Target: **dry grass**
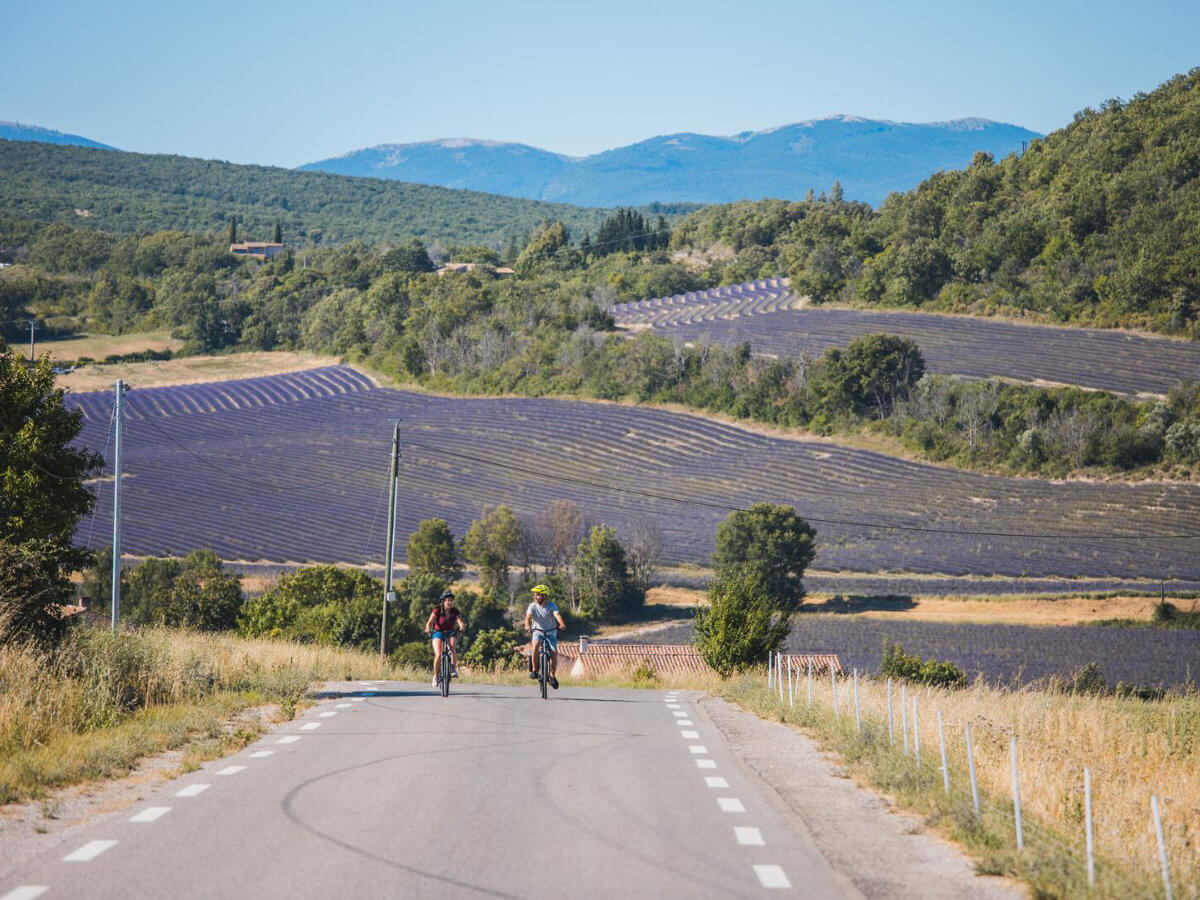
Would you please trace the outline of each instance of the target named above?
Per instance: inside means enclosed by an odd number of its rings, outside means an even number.
[[[895,744],[888,742],[887,682],[862,679],[858,693],[865,734],[857,735],[852,680],[843,678],[838,685],[840,718],[833,715],[833,687],[828,677],[813,677],[813,710],[808,710],[806,678],[800,678],[793,706],[765,690],[765,677],[728,682],[719,691],[761,715],[803,725],[826,746],[835,749],[868,779],[923,812],[982,857],[982,869],[1023,877],[1050,897],[1088,893],[1084,869],[1083,767],[1091,767],[1097,855],[1101,858],[1096,896],[1156,896],[1159,889],[1157,847],[1150,817],[1150,796],[1159,796],[1176,897],[1200,897],[1200,698],[1194,693],[1170,696],[1162,702],[1030,690],[1002,691],[980,683],[959,691],[907,686],[910,729],[913,699],[917,702],[922,769],[903,748],[899,685],[893,689]],[[1018,739],[1021,803],[1026,822],[1026,850],[1015,852],[1011,797],[1010,737]],[[972,725],[978,779],[986,802],[983,818],[974,817],[968,789],[965,728]],[[953,792],[945,796],[940,771],[937,711],[943,714]]]
[[[297,352],[273,351],[260,351],[214,356],[192,356],[163,361],[104,365],[90,364],[57,378],[58,385],[76,391],[110,390],[119,377],[135,387],[150,387],[213,382],[282,374],[341,363],[337,358]]]
[[[231,716],[252,706],[277,705],[281,717],[290,719],[314,680],[402,678],[413,673],[381,662],[376,655],[325,647],[158,629],[113,635],[99,629],[78,628],[51,659],[33,649],[0,646],[0,803],[40,796],[50,788],[128,772],[142,757],[197,740],[210,742],[197,751],[202,755],[233,748],[254,736],[255,729],[229,735],[224,726]]]
[[[102,359],[109,355],[117,355],[150,350],[155,351],[176,350],[183,346],[183,341],[172,337],[167,330],[134,334],[112,335],[87,333],[72,337],[35,341],[35,352],[39,356],[48,351],[54,360],[68,362],[84,357]]]

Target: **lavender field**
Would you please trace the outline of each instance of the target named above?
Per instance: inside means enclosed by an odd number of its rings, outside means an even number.
[[[1200,673],[1200,631],[1088,626],[1033,626],[936,623],[915,621],[902,622],[824,614],[802,614],[794,618],[786,649],[798,653],[837,653],[845,670],[855,669],[874,674],[879,670],[883,642],[886,638],[923,657],[952,661],[972,677],[981,675],[991,682],[1025,683],[1057,674],[1064,674],[1093,661],[1099,664],[1107,682],[1179,687],[1195,683]],[[690,643],[691,625],[679,625],[647,635],[644,641],[658,643]]]
[[[1027,325],[990,319],[907,312],[888,312],[799,306],[783,279],[771,279],[689,294],[616,305],[611,310],[619,326],[652,328],[660,334],[686,341],[704,341],[722,344],[749,342],[756,352],[778,356],[819,355],[865,334],[889,332],[912,340],[920,347],[930,371],[974,377],[1000,376],[1020,380],[1069,384],[1121,393],[1162,393],[1184,380],[1200,380],[1200,344],[1106,330]]]
[[[575,500],[588,520],[626,530],[638,519],[657,525],[665,537],[665,563],[707,563],[716,526],[730,508],[764,500],[794,504],[820,530],[816,568],[837,571],[1103,579],[1132,578],[1200,579],[1200,485],[1061,483],[959,472],[822,442],[777,438],[695,416],[658,410],[557,400],[444,398],[382,389],[349,367],[331,367],[265,378],[133,391],[128,395],[123,489],[124,549],[133,554],[175,554],[206,546],[228,559],[284,562],[377,560],[383,551],[384,495],[392,420],[400,419],[406,442],[400,472],[400,546],[420,519],[440,515],[460,535],[485,506],[508,503],[522,516],[533,516],[556,497]],[[105,447],[112,393],[69,395],[86,414],[81,442],[93,448]],[[98,515],[80,525],[80,539],[97,546],[107,540],[112,481],[98,480]]]

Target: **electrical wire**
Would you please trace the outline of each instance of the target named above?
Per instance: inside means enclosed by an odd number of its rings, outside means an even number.
[[[1162,540],[1178,540],[1185,541],[1200,540],[1200,534],[1172,534],[1155,536],[1151,541],[1141,537],[1092,533],[1045,533],[971,530],[867,521],[805,516],[807,521],[823,524],[872,529],[977,537],[1018,538],[1045,540],[1097,540],[1143,542]],[[557,474],[476,456],[416,441],[405,440],[406,445],[444,455],[540,478],[589,486],[606,491],[731,512],[748,512],[746,507],[731,505],[634,488],[623,487],[568,475]]]

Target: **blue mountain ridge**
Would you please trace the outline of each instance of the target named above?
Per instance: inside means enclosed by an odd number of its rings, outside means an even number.
[[[65,145],[70,145],[100,149],[112,150],[118,149],[107,145],[81,136],[17,122],[8,122],[0,121],[0,139],[15,141],[38,142]]]
[[[890,192],[911,189],[935,171],[965,167],[977,151],[986,151],[999,158],[1021,149],[1022,144],[1042,136],[1022,127],[975,118],[919,124],[874,120],[842,115],[729,136],[682,133],[661,136],[585,157],[572,157],[523,144],[459,138],[371,147],[298,167],[302,170],[387,179],[482,191],[537,200],[606,207],[664,202],[715,203],[766,197],[801,199],[810,189],[820,192],[840,180],[847,199],[879,204]]]

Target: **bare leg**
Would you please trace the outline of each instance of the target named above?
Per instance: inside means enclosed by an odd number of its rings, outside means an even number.
[[[552,652],[550,662],[550,674],[556,675],[557,664],[558,654],[557,650]]]
[[[439,673],[441,655],[443,651],[443,640],[439,638],[435,638],[432,643],[434,655],[433,672],[435,679]]]
[[[535,637],[531,645],[530,658],[530,671],[537,673],[539,646],[539,642]]]
[[[452,666],[456,668],[457,664],[456,649],[456,645],[457,635],[456,635],[449,638],[450,653]]]

